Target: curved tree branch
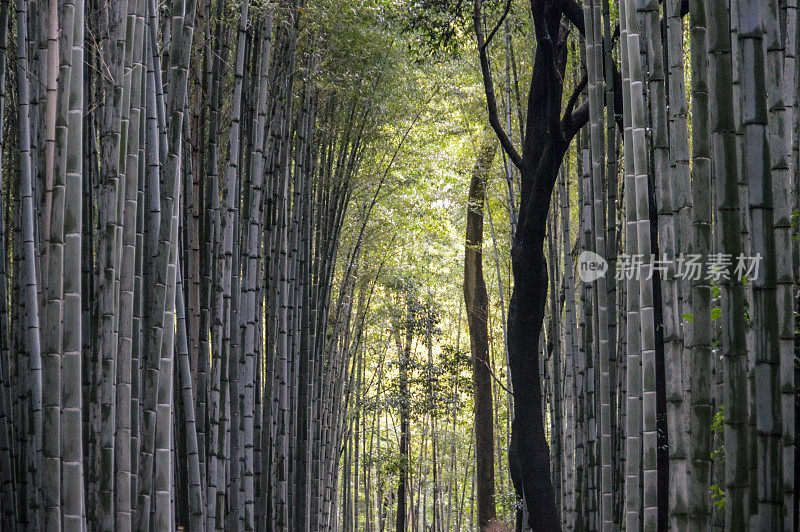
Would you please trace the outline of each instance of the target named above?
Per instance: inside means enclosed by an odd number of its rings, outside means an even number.
[[[571,140],[580,129],[588,123],[589,113],[588,101],[581,104],[577,109],[569,115],[565,116],[564,135],[567,142],[571,141]]]
[[[585,29],[582,9],[575,0],[562,0],[562,8],[565,17],[580,31],[581,35],[585,35]],[[614,91],[615,109],[622,109],[622,80],[615,61],[612,65]],[[622,132],[623,126],[620,112],[615,119],[620,132]],[[617,24],[613,33],[612,41],[619,37],[619,24]],[[681,13],[683,13],[685,7],[688,13],[688,0],[682,0]],[[575,119],[574,123],[579,122]]]
[[[507,2],[503,13],[501,17],[493,29],[489,34],[481,48],[486,48],[492,40],[494,36],[498,30],[505,20],[507,16],[510,11],[511,4],[511,0],[507,0]]]
[[[585,35],[585,28],[583,16],[583,11],[579,4],[574,0],[562,0],[562,9],[565,17],[577,28],[581,35]]]
[[[492,128],[495,132],[503,148],[515,166],[520,167],[523,161],[522,158],[514,147],[507,133],[503,128],[498,117],[496,98],[493,81],[486,49],[488,43],[485,39],[482,27],[482,0],[475,0],[475,5],[473,13],[473,18],[479,53],[482,75],[487,102],[487,107],[489,115],[489,121]]]
[[[586,86],[587,82],[587,74],[584,72],[580,81],[573,91],[569,99],[566,107],[562,124],[562,128],[564,133],[565,139],[569,142],[572,138],[588,121],[588,104],[585,102],[573,112],[579,96]]]

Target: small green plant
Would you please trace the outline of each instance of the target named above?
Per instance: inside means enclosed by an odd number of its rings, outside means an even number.
[[[711,429],[712,433],[717,435],[722,436],[724,432],[725,417],[724,410],[724,405],[721,405],[716,411],[712,420]],[[718,460],[722,463],[724,463],[725,457],[725,452],[724,445],[721,445],[711,451],[710,458],[714,461]]]
[[[712,451],[710,455],[710,456],[712,460],[716,460],[718,459],[724,461],[724,448],[725,447],[721,446]]]
[[[725,492],[719,486],[715,484],[710,487],[710,492],[712,501],[715,506],[719,509],[725,509]]]
[[[725,416],[724,405],[720,405],[713,417],[712,422],[711,428],[715,433],[722,434],[724,428]]]

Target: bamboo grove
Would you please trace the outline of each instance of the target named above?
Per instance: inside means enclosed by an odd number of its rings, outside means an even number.
[[[3,158],[2,362],[1,437],[2,530],[169,530],[178,525],[190,530],[328,528],[332,519],[344,401],[343,381],[351,342],[347,303],[359,254],[358,241],[341,251],[338,237],[374,133],[383,121],[376,102],[387,92],[380,73],[390,63],[365,52],[359,67],[373,76],[361,86],[336,84],[344,67],[320,74],[320,64],[331,61],[325,40],[334,27],[310,23],[298,2],[242,2],[232,11],[226,2],[132,0],[108,2],[22,1],[1,5]]]
[[[800,262],[800,135],[797,0],[0,0],[0,530],[432,530],[798,530],[798,329]]]

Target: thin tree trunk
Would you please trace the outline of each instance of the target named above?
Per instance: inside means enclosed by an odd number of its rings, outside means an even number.
[[[483,207],[485,199],[485,185],[497,148],[497,141],[490,137],[491,133],[487,131],[484,135],[473,171],[468,195],[464,279],[464,295],[467,318],[469,326],[472,364],[473,389],[475,405],[474,412],[475,451],[477,486],[477,525],[483,530],[496,518],[494,490],[495,480],[494,468],[493,401],[487,325],[489,303],[483,273],[482,257],[483,241]]]
[[[405,341],[401,342],[401,329],[398,325],[395,332],[395,340],[400,358],[400,435],[399,450],[401,457],[400,469],[398,483],[395,528],[397,532],[406,532],[407,527],[406,521],[408,512],[406,504],[407,488],[410,484],[409,477],[410,457],[409,453],[410,427],[410,397],[408,387],[410,361],[414,327],[411,304],[409,299],[406,303],[406,314],[402,328],[405,333]],[[490,452],[489,458],[490,464],[492,457]]]

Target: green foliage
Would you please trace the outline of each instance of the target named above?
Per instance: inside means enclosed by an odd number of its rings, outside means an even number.
[[[382,462],[381,471],[384,476],[391,476],[393,477],[398,475],[406,461],[404,457],[398,452],[391,452],[393,453],[386,452],[381,461]]]
[[[719,486],[715,484],[710,487],[710,492],[713,504],[719,509],[724,510],[725,508],[725,493]]]
[[[369,100],[370,80],[382,76],[370,113],[375,113],[375,133],[367,136],[369,141],[341,239],[338,272],[343,271],[362,222],[365,226],[357,277],[375,283],[375,291],[367,305],[362,345],[365,369],[364,387],[361,391],[363,419],[379,416],[379,450],[370,457],[385,488],[396,485],[399,468],[399,409],[406,406],[410,413],[409,465],[413,474],[431,466],[431,439],[435,433],[443,486],[460,486],[475,464],[469,450],[472,443],[472,372],[463,299],[464,240],[467,197],[471,173],[486,121],[483,87],[474,63],[463,59],[474,54],[470,1],[463,0],[461,19],[423,9],[435,3],[424,0],[368,0],[357,16],[350,11],[356,2],[327,0],[325,9],[362,28],[358,30],[336,22],[343,32],[324,45],[342,49],[352,46],[363,59],[355,74],[347,64],[332,63],[341,74],[325,76],[328,89],[337,92],[336,107],[355,101],[361,106]],[[507,192],[501,157],[497,157],[486,186],[486,204],[492,213],[506,306],[510,289],[510,228],[508,219]],[[513,517],[515,497],[506,466],[510,421],[506,392],[495,386],[497,450],[501,466],[496,469],[498,516]],[[489,294],[491,353],[499,380],[504,380],[501,307],[488,219],[485,226],[484,273]],[[433,49],[433,36],[426,37],[424,27],[405,25],[414,16],[434,18],[429,28],[452,23],[452,48]],[[403,346],[409,329],[413,337],[407,369],[409,394],[404,398],[400,393],[400,359],[395,336],[399,329]],[[487,1],[487,24],[496,21],[505,3]],[[521,43],[517,58],[521,72],[525,73],[528,47]],[[386,34],[373,45],[367,41],[371,25]],[[376,60],[370,53],[386,45],[386,60]],[[359,88],[353,92],[346,86],[350,74]],[[368,9],[380,4],[384,19]],[[502,32],[495,41],[498,52],[502,50]],[[469,513],[470,500],[462,511]]]
[[[443,62],[449,60],[471,58],[475,41],[473,16],[474,2],[470,0],[401,0],[391,3],[395,9],[394,18],[401,28],[401,33],[415,61],[422,62],[433,60]],[[501,17],[507,2],[500,0],[483,2],[483,16],[489,31]],[[512,31],[518,29],[513,16],[514,8],[513,3],[508,17]]]
[[[440,357],[440,364],[449,380],[449,383],[453,390],[465,394],[470,392],[472,384],[471,379],[471,360],[468,352],[449,345],[443,345]]]
[[[473,2],[466,0],[411,0],[400,4],[397,17],[400,22],[403,34],[406,38],[410,49],[419,62],[431,57],[443,57],[456,58],[460,56],[463,40],[472,36],[471,21]]]
[[[724,405],[720,405],[713,417],[711,427],[711,432],[721,437],[724,433],[725,415]],[[713,461],[719,460],[724,464],[725,454],[724,444],[722,444],[714,449],[710,456]]]
[[[725,414],[724,405],[720,405],[715,413],[713,418],[711,427],[712,431],[718,434],[722,434],[724,428],[725,418]]]

